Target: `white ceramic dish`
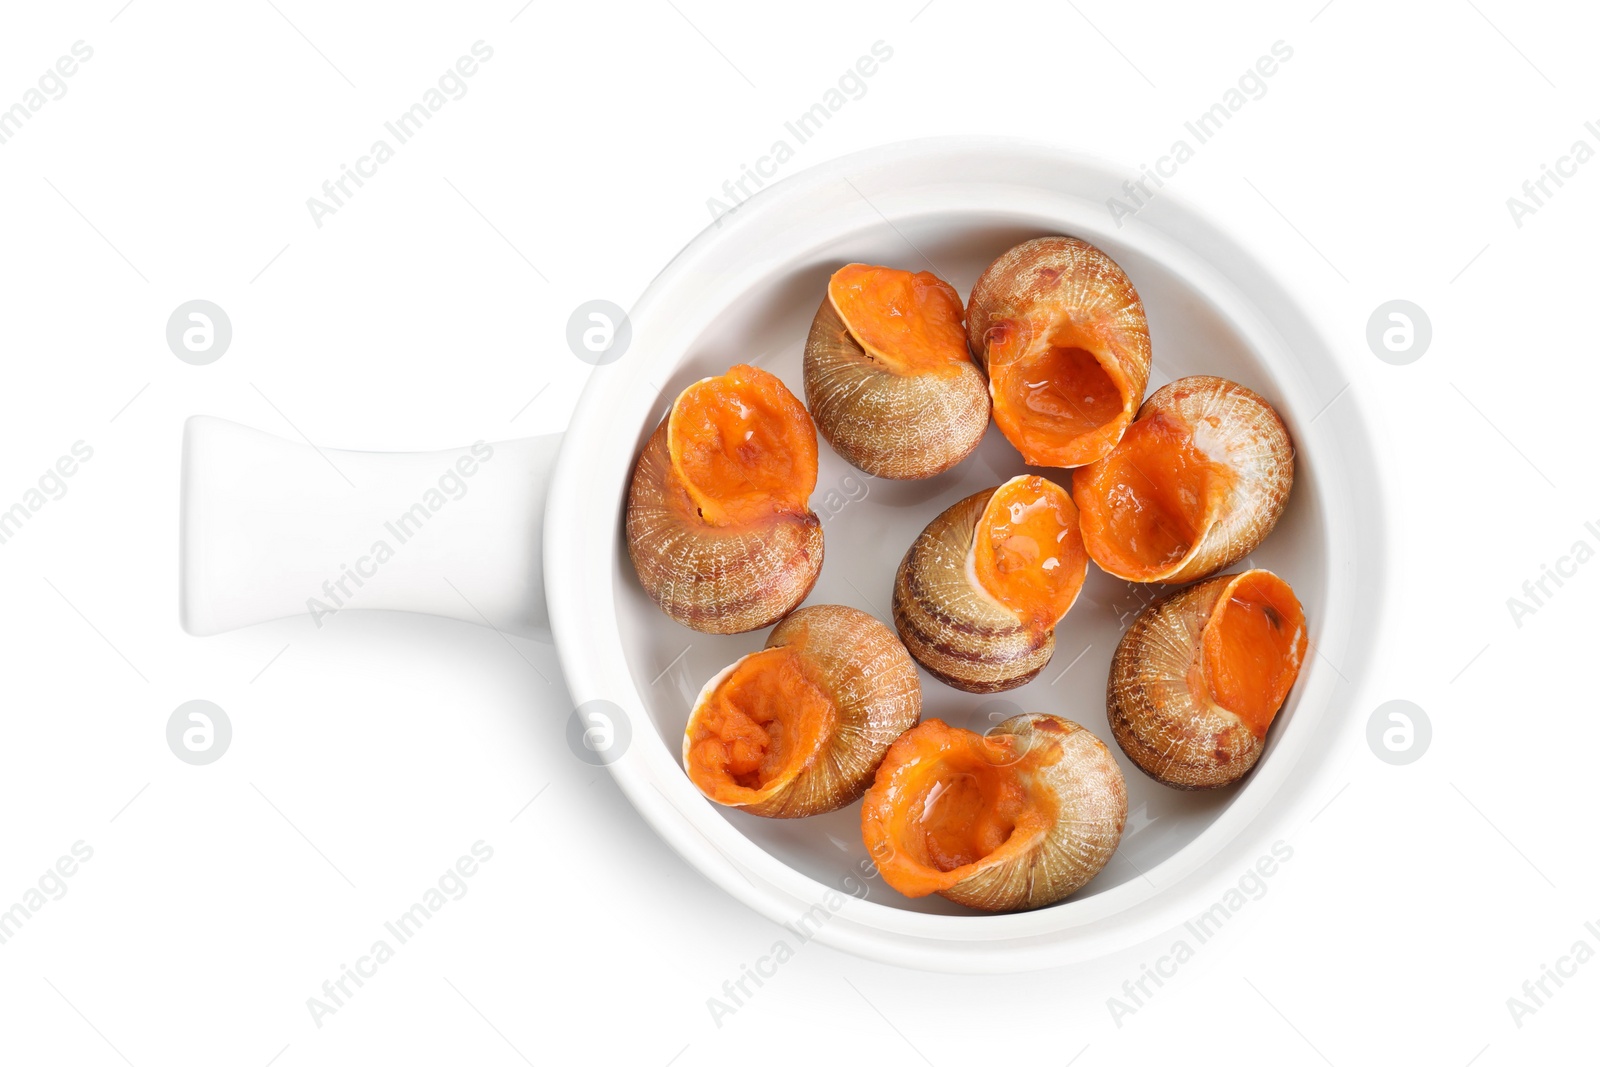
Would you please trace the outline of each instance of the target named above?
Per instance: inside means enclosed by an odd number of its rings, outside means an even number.
[[[647,821],[709,880],[758,911],[831,945],[878,960],[949,971],[1013,971],[1070,963],[1125,948],[1182,925],[1335,790],[1324,755],[1344,727],[1377,636],[1385,541],[1378,470],[1366,427],[1333,351],[1296,299],[1244,247],[1166,191],[1117,228],[1104,205],[1124,179],[1106,165],[1040,146],[984,139],[944,139],[893,146],[836,161],[772,186],[705,231],[663,270],[631,312],[632,344],[618,361],[596,369],[557,454],[542,525],[538,515],[554,444],[549,438],[427,454],[321,452],[214,419],[190,419],[184,442],[181,619],[190,633],[209,633],[304,611],[308,595],[339,607],[431,611],[539,637],[553,633],[574,704],[609,701],[627,721],[607,755],[616,781]],[[1280,526],[1251,560],[1288,578],[1306,607],[1315,654],[1310,657],[1254,771],[1234,788],[1183,794],[1152,783],[1122,759],[1131,809],[1117,858],[1075,897],[1036,912],[978,916],[936,897],[909,901],[878,879],[860,840],[858,806],[807,820],[765,820],[713,806],[689,783],[678,757],[690,703],[709,676],[764,641],[764,633],[712,638],[671,623],[646,597],[633,574],[621,535],[624,498],[638,450],[682,386],[739,362],[756,362],[800,390],[801,347],[830,272],[849,260],[934,270],[964,293],[993,256],[1026,237],[1071,233],[1105,248],[1129,273],[1147,306],[1156,365],[1149,388],[1197,371],[1234,378],[1266,396],[1284,417],[1298,449],[1296,488]],[[894,567],[919,530],[949,503],[1024,470],[1016,453],[993,428],[977,452],[952,471],[922,483],[868,479],[824,447],[813,508],[825,520],[825,566],[810,603],[848,603],[887,620]],[[1103,697],[1110,656],[1127,622],[1154,591],[1114,581],[1092,567],[1083,595],[1057,631],[1057,657],[1032,684],[997,697],[968,697],[923,675],[924,715],[980,729],[1020,709],[1060,713],[1109,740]]]
[[[1353,400],[1328,405],[1348,381],[1328,344],[1292,296],[1245,250],[1192,209],[1165,194],[1117,228],[1104,206],[1124,177],[1102,164],[1043,147],[983,139],[945,139],[894,146],[835,161],[769,188],[705,231],[663,270],[632,310],[632,346],[620,361],[596,370],[564,439],[547,506],[545,549],[547,596],[563,669],[575,703],[608,700],[629,716],[632,740],[610,768],[635,806],[672,846],[724,890],[780,923],[812,914],[820,941],[873,958],[943,970],[1004,972],[1072,962],[1131,945],[1206,907],[1200,890],[1264,852],[1318,776],[1307,772],[1338,722],[1374,643],[1384,549],[1376,466],[1367,432]],[[637,452],[681,388],[737,362],[754,362],[779,375],[799,396],[802,343],[830,272],[850,260],[934,270],[964,294],[992,257],[1024,238],[1057,233],[1076,235],[1105,248],[1133,278],[1149,313],[1155,368],[1150,386],[1201,371],[1234,378],[1264,394],[1284,416],[1298,448],[1297,482],[1283,522],[1251,560],[1289,578],[1306,607],[1316,654],[1311,656],[1254,772],[1234,788],[1183,794],[1152,783],[1124,760],[1131,814],[1118,856],[1087,888],[1054,907],[1016,915],[977,915],[936,898],[902,898],[874,876],[859,835],[859,805],[807,820],[766,820],[715,807],[696,792],[677,758],[690,703],[708,676],[764,641],[764,632],[720,638],[690,632],[657,612],[634,578],[619,531],[626,489]],[[809,603],[848,603],[887,620],[893,569],[922,526],[949,503],[1025,469],[993,426],[978,452],[938,479],[907,484],[867,478],[825,447],[813,507],[825,522],[825,565]],[[1057,658],[1029,686],[988,699],[958,693],[923,675],[924,715],[980,729],[1019,708],[1064,714],[1109,740],[1104,708],[1105,674],[1121,629],[1151,591],[1112,580],[1092,567],[1083,597],[1057,630]]]

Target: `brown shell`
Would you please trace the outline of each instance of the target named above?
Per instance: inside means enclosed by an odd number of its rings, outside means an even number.
[[[952,505],[928,524],[905,555],[896,574],[892,608],[895,625],[909,652],[924,668],[947,685],[972,693],[990,693],[1016,688],[1031,680],[1049,661],[1054,649],[1054,630],[1035,631],[977,585],[968,564],[979,521],[995,487],[978,492]]]
[[[822,435],[843,458],[866,473],[891,479],[923,479],[952,468],[977,447],[989,423],[989,397],[986,382],[974,363],[961,364],[959,374],[953,377],[931,374],[897,375],[869,356],[850,331],[826,294],[810,328],[803,361],[805,401]]]
[[[1036,744],[1060,745],[1060,758],[1023,776],[1027,790],[1048,792],[1056,805],[1055,821],[1036,841],[999,860],[981,860],[962,870],[959,880],[936,890],[941,896],[969,907],[991,912],[1033,909],[1055,903],[1081,888],[1103,869],[1118,847],[1127,816],[1126,780],[1107,746],[1085,727],[1054,715],[1027,713],[1007,718],[984,736],[1011,735],[1017,739],[1010,753],[998,757],[1021,763]],[[869,824],[888,808],[913,798],[896,797],[893,770],[895,755],[892,751],[863,806],[864,837],[871,852],[874,834]]]
[[[1107,712],[1112,734],[1129,759],[1151,778],[1179,789],[1208,789],[1230,784],[1244,776],[1258,759],[1265,744],[1235,713],[1218,705],[1204,693],[1198,699],[1191,683],[1202,669],[1204,629],[1216,605],[1236,580],[1254,571],[1213,577],[1154,601],[1139,614],[1121,640],[1112,660],[1107,692]]]
[[[1140,420],[1157,411],[1167,411],[1192,428],[1201,428],[1194,438],[1198,447],[1233,470],[1236,480],[1228,497],[1219,503],[1208,520],[1207,529],[1187,553],[1160,576],[1149,580],[1179,584],[1210,576],[1249,556],[1271,532],[1286,506],[1294,481],[1294,448],[1284,423],[1269,403],[1254,391],[1225,378],[1196,374],[1170,383],[1153,393],[1139,410]],[[1124,576],[1097,560],[1101,567],[1119,578]]]
[[[1127,274],[1108,254],[1090,243],[1074,237],[1052,236],[1025,241],[1004,252],[985,269],[972,290],[967,309],[968,348],[989,373],[989,332],[1001,323],[1028,328],[1038,346],[1049,343],[1040,328],[1045,322],[1068,322],[1099,337],[1104,354],[1113,360],[1126,381],[1123,410],[1117,427],[1098,454],[1084,457],[1079,463],[1091,462],[1110,449],[1133,418],[1148,384],[1151,366],[1151,346],[1146,315],[1142,301]],[[1028,462],[1038,465],[1039,461],[1013,440]]]
[[[804,659],[808,677],[832,698],[838,710],[838,721],[819,754],[788,782],[776,783],[758,802],[736,806],[755,815],[779,818],[803,817],[831,811],[854,802],[865,792],[890,745],[921,718],[921,687],[914,663],[891,631],[873,616],[849,606],[817,605],[796,610],[773,629],[764,648],[793,647]],[[738,660],[710,680],[699,695],[685,731],[683,757],[687,765],[695,716],[707,702],[721,680],[738,665]]]
[[[644,590],[669,617],[697,631],[715,634],[740,633],[769,626],[803,601],[814,585],[823,563],[823,535],[820,520],[810,510],[802,515],[779,515],[755,524],[722,528],[696,521],[683,489],[674,482],[667,445],[667,423],[664,419],[642,451],[632,479],[626,512],[627,548]]]

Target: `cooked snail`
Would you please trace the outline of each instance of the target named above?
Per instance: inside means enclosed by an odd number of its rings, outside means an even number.
[[[1127,275],[1105,252],[1075,237],[1044,237],[1019,244],[998,257],[981,275],[971,294],[967,315],[968,343],[988,374],[995,422],[1029,465],[1075,467],[1100,459],[1115,445],[1132,420],[1149,381],[1151,348],[1144,306]]]
[[[1010,717],[984,736],[931,719],[904,734],[890,749],[862,806],[863,839],[870,854],[889,886],[912,898],[935,893],[970,907],[990,911],[1031,909],[1054,903],[1080,888],[1103,868],[1117,848],[1127,813],[1126,783],[1106,745],[1081,726],[1052,715],[1024,714]]]
[[[1308,643],[1304,611],[1288,583],[1270,571],[1255,569],[1202,581],[1153,603],[1134,620],[1113,657],[1107,696],[1108,718],[1115,738],[1129,758],[1149,776],[1174,788],[1197,789],[1226,785],[1241,778],[1259,758],[1268,728],[1298,676]]]
[[[969,692],[995,692],[1023,685],[1041,670],[1054,652],[1054,627],[1075,602],[1086,576],[1088,558],[1080,536],[1077,510],[1066,490],[1038,476],[1020,476],[951,505],[925,528],[904,557],[896,576],[893,598],[894,623],[912,656],[942,682]]]
[[[644,448],[634,472],[627,505],[626,528],[629,553],[644,590],[669,617],[698,631],[723,635],[767,627],[807,597],[823,564],[823,537],[820,521],[807,505],[817,477],[816,431],[808,413],[777,377],[757,368],[738,364],[722,376],[703,379],[683,390]]]
[[[763,650],[744,656],[710,680],[695,703],[683,740],[683,761],[691,779],[709,799],[759,815],[783,818],[808,816],[841,808],[860,797],[893,741],[918,721],[921,707],[920,686],[914,664],[891,631],[870,615],[847,606],[823,605],[799,609],[774,628]]]
[[[1201,375],[1178,379],[1153,393],[1117,447],[1101,461],[1073,472],[1072,493],[1081,513],[1083,540],[1092,559],[1109,573],[1129,581],[1181,583],[1208,576],[1248,556],[1270,532],[1285,507],[1293,483],[1294,457],[1289,435],[1278,415],[1263,398],[1241,385],[1221,378]]]
[[[868,474],[897,479],[924,479],[951,468],[978,446],[989,422],[989,398],[984,379],[968,353],[961,299],[954,289],[931,273],[852,264],[833,274],[805,345],[804,382],[807,404],[822,435],[842,457]]]

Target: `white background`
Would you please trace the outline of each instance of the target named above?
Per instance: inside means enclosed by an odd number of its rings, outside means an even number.
[[[562,1063],[1039,1062],[1512,1063],[1590,1060],[1600,961],[1585,965],[1518,1027],[1506,1001],[1600,922],[1593,834],[1595,564],[1586,564],[1518,627],[1505,603],[1600,522],[1591,474],[1597,160],[1516,226],[1505,201],[1600,123],[1594,13],[1581,6],[1484,1],[1180,4],[817,1],[788,9],[708,1],[315,5],[299,0],[105,0],[7,10],[0,36],[0,107],[10,106],[80,39],[94,55],[0,150],[5,387],[0,397],[0,509],[12,505],[79,439],[95,454],[0,552],[5,674],[0,909],[15,903],[80,839],[94,854],[0,951],[0,1060],[81,1064]],[[1107,1004],[1171,938],[1068,972],[980,979],[902,972],[808,944],[734,1014],[715,1023],[706,1005],[782,932],[719,893],[653,837],[602,772],[575,760],[562,739],[568,711],[551,647],[447,620],[344,614],[319,632],[300,619],[200,640],[183,634],[176,615],[178,449],[183,418],[207,412],[328,447],[423,449],[561,430],[587,376],[564,342],[568,314],[590,298],[627,304],[710,217],[707,205],[880,39],[894,55],[782,172],[878,143],[944,132],[1043,138],[1135,167],[1153,160],[1279,39],[1294,56],[1170,184],[1312,287],[1353,368],[1350,398],[1382,425],[1394,538],[1384,653],[1339,752],[1349,783],[1291,837],[1294,856],[1227,928],[1134,1013],[1115,1020]],[[479,839],[495,851],[449,906],[319,1028],[305,1005]],[[318,229],[305,204],[481,39],[495,51],[456,99]],[[1393,768],[1367,751],[1364,724],[1376,702],[1398,696],[1425,708],[1435,735],[1422,760]],[[225,707],[235,736],[220,762],[192,768],[166,748],[167,716],[194,697]],[[195,297],[226,308],[235,338],[212,366],[182,364],[164,342],[168,314]],[[1426,309],[1434,341],[1414,365],[1388,366],[1366,350],[1367,315],[1393,297]]]

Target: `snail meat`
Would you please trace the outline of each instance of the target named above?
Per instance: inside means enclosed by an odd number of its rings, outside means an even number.
[[[1142,401],[1150,374],[1151,348],[1145,309],[1136,290],[1121,267],[1099,248],[1077,238],[1056,236],[1029,240],[1003,253],[982,273],[969,299],[967,322],[969,345],[988,375],[995,423],[1031,466],[1077,467],[1100,459],[1118,442]]]
[[[721,376],[703,379],[682,391],[640,455],[630,486],[626,518],[627,548],[643,588],[667,615],[691,629],[716,634],[739,633],[768,626],[798,605],[811,591],[823,562],[823,535],[820,521],[807,505],[817,479],[818,452],[814,424],[801,402],[772,373],[739,364]]]
[[[1107,696],[1108,719],[1114,736],[1126,755],[1150,777],[1176,788],[1199,789],[1223,786],[1240,779],[1259,759],[1269,727],[1298,676],[1308,644],[1304,611],[1289,584],[1268,570],[1255,569],[1198,582],[1151,604],[1134,620],[1113,657]]]
[[[957,903],[985,911],[1025,910],[1052,904],[1079,889],[1104,867],[1118,846],[1127,814],[1126,782],[1108,747],[1084,727],[1053,715],[1023,714],[1006,719],[984,736],[931,719],[909,731],[890,748],[865,799],[862,811],[863,838],[869,853],[889,885],[910,898],[937,893]]]
[[[1073,472],[1072,492],[1081,514],[1084,543],[1092,559],[1107,572],[1129,581],[1181,583],[1209,576],[1248,556],[1272,530],[1287,503],[1294,476],[1294,454],[1289,435],[1277,413],[1263,398],[1240,384],[1213,376],[1191,376],[1174,381],[1153,393],[1118,446],[1101,461]]]
[[[1025,684],[1047,664],[1054,650],[1054,627],[1073,605],[1086,577],[1088,560],[1079,531],[1078,513],[1067,491],[1040,476],[1021,476],[957,502],[933,520],[914,542],[898,569],[892,598],[895,624],[911,655],[941,682],[969,692],[998,692]]]
[[[953,467],[977,447],[989,423],[989,398],[985,381],[969,354],[961,300],[955,289],[932,274],[851,263],[833,274],[806,341],[803,367],[806,402],[823,437],[850,463],[869,474],[894,479],[925,479]]]
[[[762,816],[788,818],[813,815],[841,808],[862,796],[889,746],[920,718],[920,685],[914,664],[892,632],[874,617],[848,606],[822,605],[799,609],[774,628],[763,650],[746,655],[709,680],[695,703],[683,740],[683,762],[693,783],[711,800]]]

